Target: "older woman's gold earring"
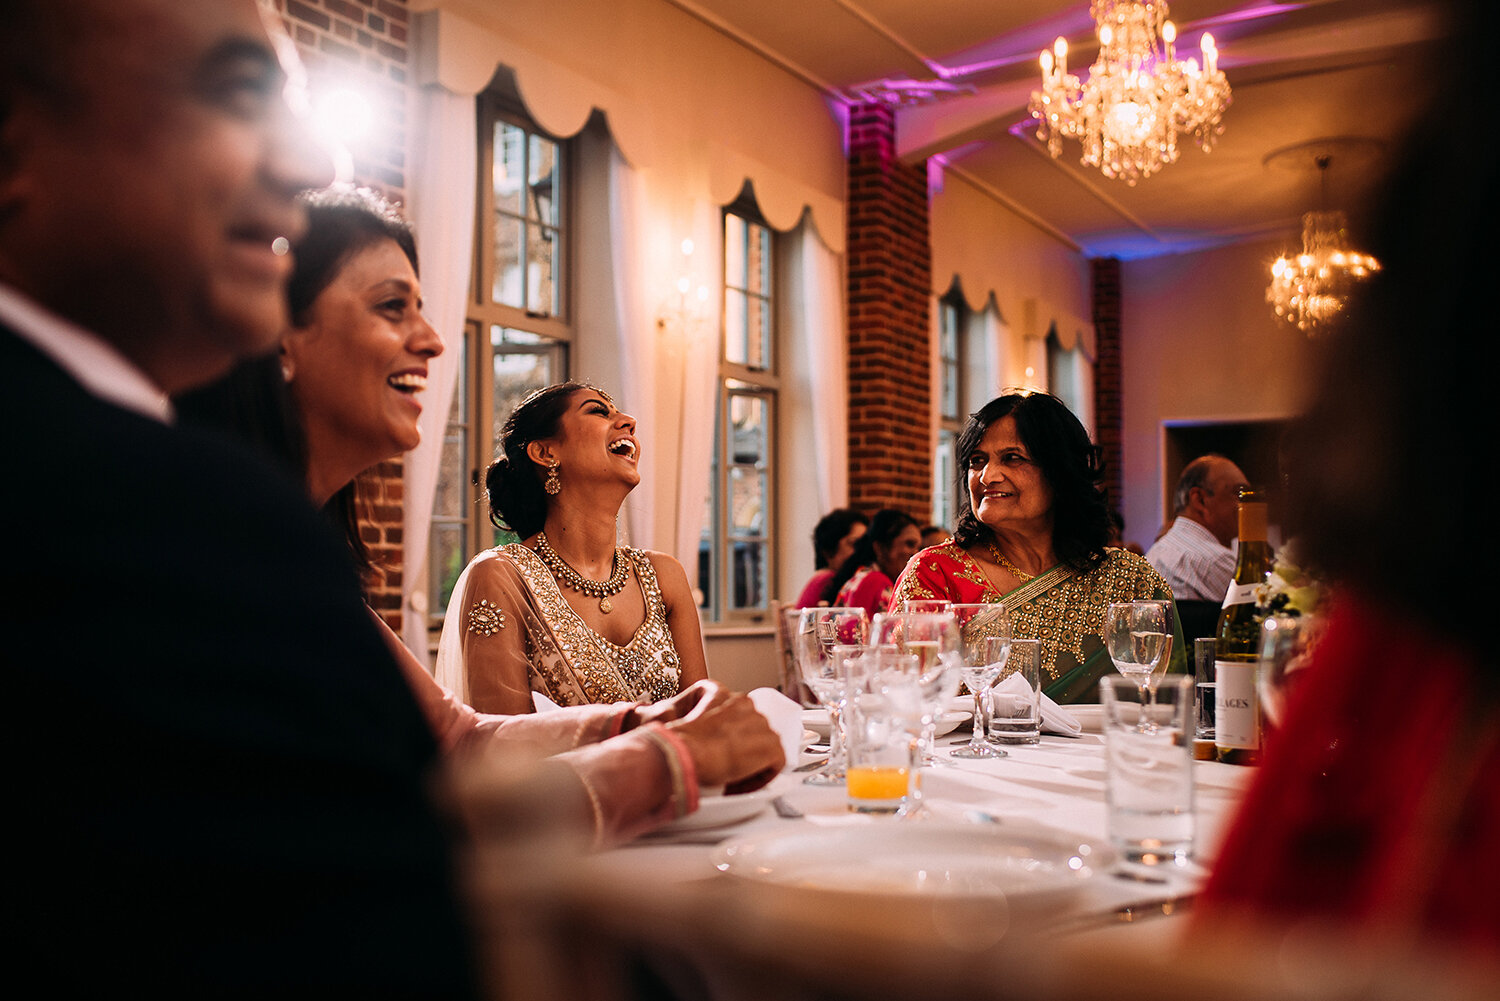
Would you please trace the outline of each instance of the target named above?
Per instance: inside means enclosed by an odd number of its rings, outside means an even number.
[[[555,495],[561,491],[561,485],[558,473],[559,463],[555,460],[549,465],[546,478],[543,485],[545,492],[549,495]]]

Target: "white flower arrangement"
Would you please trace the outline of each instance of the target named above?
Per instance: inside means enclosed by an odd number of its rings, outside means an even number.
[[[1276,615],[1303,616],[1316,614],[1326,599],[1322,583],[1305,570],[1282,556],[1278,556],[1264,583],[1257,586],[1255,594],[1260,618]]]

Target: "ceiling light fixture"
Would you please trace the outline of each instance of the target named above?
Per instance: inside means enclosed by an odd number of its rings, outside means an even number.
[[[1201,39],[1202,67],[1194,57],[1178,62],[1175,51],[1176,28],[1168,18],[1168,5],[1158,0],[1093,0],[1090,9],[1101,47],[1086,82],[1067,72],[1067,41],[1059,36],[1052,50],[1041,52],[1042,89],[1033,92],[1029,111],[1038,122],[1037,135],[1055,159],[1061,155],[1063,138],[1078,138],[1084,151],[1081,162],[1132,185],[1178,159],[1178,135],[1190,134],[1206,153],[1222,130],[1221,118],[1231,101],[1229,84],[1217,65],[1218,53],[1211,35],[1205,32]]]
[[[1294,257],[1283,255],[1273,263],[1266,298],[1278,315],[1305,332],[1313,334],[1342,310],[1356,282],[1379,270],[1381,266],[1374,257],[1349,248],[1344,212],[1326,210],[1326,178],[1331,156],[1324,152],[1314,156],[1320,179],[1320,210],[1306,213],[1302,218],[1302,253]]]

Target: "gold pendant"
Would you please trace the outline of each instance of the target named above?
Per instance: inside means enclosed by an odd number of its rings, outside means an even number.
[[[608,615],[612,610],[612,604],[608,596],[605,596],[600,599],[599,607],[601,612]]]

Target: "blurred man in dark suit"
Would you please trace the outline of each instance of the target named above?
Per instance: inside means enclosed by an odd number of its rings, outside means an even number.
[[[174,427],[167,395],[218,375],[238,358],[269,347],[285,325],[286,254],[303,225],[294,195],[330,180],[326,162],[288,107],[285,41],[253,0],[0,0],[0,355],[11,381],[0,405],[10,473],[0,509],[8,537],[0,612],[5,648],[11,861],[7,889],[9,974],[63,996],[87,989],[129,996],[465,996],[474,993],[470,946],[452,883],[450,846],[427,787],[437,754],[433,738],[366,612],[352,570],[300,488],[226,442]]]

